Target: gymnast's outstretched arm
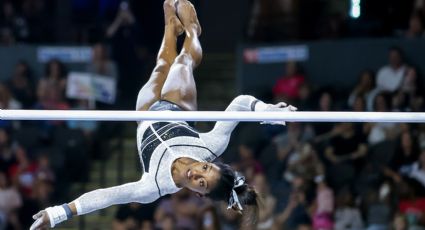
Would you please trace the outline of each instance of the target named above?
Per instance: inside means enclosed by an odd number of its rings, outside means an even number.
[[[236,126],[240,121],[218,121],[210,132],[200,134],[202,140],[203,140],[210,150],[217,154],[217,156],[222,154],[226,148],[230,139],[230,135]],[[292,106],[285,103],[271,104],[267,104],[256,98],[252,96],[246,95],[240,95],[233,100],[226,109],[225,111],[280,111],[285,112],[292,111],[296,111],[296,108]],[[273,123],[276,124],[284,124],[284,122]]]
[[[30,230],[44,229],[46,227],[53,227],[62,222],[69,219],[75,215],[82,215],[117,204],[122,204],[134,202],[145,203],[151,203],[159,197],[157,190],[153,182],[151,184],[145,175],[140,181],[125,184],[118,186],[102,189],[98,189],[84,194],[72,202],[61,206],[49,207],[33,216],[35,221],[31,227]]]

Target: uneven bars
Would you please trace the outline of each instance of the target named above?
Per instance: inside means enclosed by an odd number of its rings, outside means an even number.
[[[165,121],[247,121],[251,122],[272,121],[303,122],[380,122],[425,123],[425,113],[401,112],[240,112],[208,111],[184,111],[180,112],[166,111],[107,111],[85,110],[0,110],[0,120],[84,120],[107,121],[140,121],[144,120]]]

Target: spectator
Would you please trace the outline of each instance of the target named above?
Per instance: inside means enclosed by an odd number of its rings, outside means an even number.
[[[67,110],[70,108],[68,104],[64,99],[60,91],[60,89],[56,83],[51,81],[43,81],[43,80],[39,82],[37,89],[37,102],[34,106],[34,109],[45,110]],[[45,132],[49,132],[53,127],[57,126],[61,126],[67,123],[63,121],[38,121],[37,123],[41,128]]]
[[[334,209],[334,195],[332,189],[328,187],[325,181],[323,175],[316,178],[317,187],[316,192],[316,197],[314,205],[315,207],[312,219],[313,223],[313,230],[332,230],[334,227],[333,215]]]
[[[377,144],[385,140],[390,140],[395,138],[397,134],[397,125],[393,123],[367,123],[364,127],[365,132],[368,137],[368,143],[371,145]],[[390,101],[389,103],[390,98],[388,94],[383,92],[379,94],[374,98],[374,112],[388,112],[391,110],[390,105]]]
[[[120,29],[126,29],[130,28],[135,24],[135,20],[134,16],[129,8],[129,5],[127,1],[123,1],[120,5],[120,8],[115,19],[111,25],[108,28],[106,32],[106,36],[109,38],[114,37]]]
[[[11,46],[15,44],[16,43],[16,39],[13,34],[10,28],[4,27],[5,28],[0,28],[0,44],[6,46]]]
[[[300,90],[301,86],[305,83],[305,79],[304,75],[300,73],[297,62],[292,61],[288,61],[286,67],[285,76],[280,77],[277,81],[273,87],[273,93],[275,101],[292,101],[296,100],[300,98]]]
[[[82,130],[85,135],[90,142],[91,139],[93,134],[97,129],[99,125],[98,122],[94,121],[67,121],[67,124],[69,128]],[[92,109],[88,100],[77,100],[72,107],[73,110],[88,110]]]
[[[389,65],[383,67],[378,71],[377,78],[377,91],[383,91],[394,92],[401,87],[404,78],[407,70],[407,68],[404,62],[403,57],[402,50],[397,47],[392,47],[389,51]]]
[[[10,176],[9,172],[9,168],[16,163],[16,158],[11,146],[12,142],[10,138],[9,133],[4,129],[0,129],[0,172],[5,173],[9,176]]]
[[[165,214],[161,222],[161,227],[157,228],[160,230],[178,230],[178,227],[176,226],[178,219],[177,221],[176,217],[170,214]]]
[[[263,168],[259,161],[255,158],[255,152],[254,146],[247,144],[240,144],[238,148],[239,158],[240,158],[238,163],[239,169],[245,176],[247,180],[248,181],[252,181],[255,175],[263,172]]]
[[[315,179],[319,177],[323,177],[324,173],[323,165],[318,158],[314,149],[312,145],[308,143],[302,143],[296,150],[296,151],[289,156],[287,162],[286,171],[284,175],[285,179],[290,182],[296,177],[300,177],[304,179],[308,183],[313,183]]]
[[[400,184],[402,181],[402,175],[400,175],[400,171],[402,168],[404,166],[413,164],[419,157],[419,147],[416,142],[413,138],[410,132],[403,132],[400,137],[399,144],[395,153],[395,156],[393,156],[390,163],[388,167],[384,167],[384,174],[391,179],[397,184]]]
[[[201,209],[197,218],[197,230],[221,230],[221,226],[216,208],[212,205],[206,205],[205,207]]]
[[[409,228],[408,222],[407,221],[406,216],[405,216],[401,214],[396,214],[393,219],[392,225],[392,229],[395,230],[408,230]]]
[[[63,95],[65,94],[66,86],[66,82],[67,72],[66,68],[63,63],[56,59],[52,59],[47,64],[46,63],[44,76],[41,81],[47,81],[59,88],[60,93]]]
[[[88,72],[97,74],[109,77],[116,78],[118,77],[117,73],[117,69],[115,63],[111,60],[107,51],[107,49],[104,44],[100,43],[98,43],[93,46],[93,53],[92,62],[85,68]]]
[[[38,162],[37,160],[38,167],[36,173],[36,178],[42,181],[51,182],[51,183],[55,182],[55,174],[52,169],[51,166],[50,160],[47,154],[43,153],[38,156]]]
[[[187,190],[184,189],[174,194],[168,199],[162,199],[155,213],[155,222],[160,225],[155,227],[165,228],[163,225],[165,220],[170,216],[174,217],[176,221],[175,227],[179,228],[190,229],[195,229],[196,227],[195,219],[198,213],[198,206],[202,205],[202,201]]]
[[[318,98],[319,98],[318,104],[316,110],[319,111],[327,112],[328,111],[332,111],[334,108],[334,102],[332,93],[328,90],[324,89],[321,93],[320,91]],[[331,132],[333,125],[332,123],[315,123],[314,125],[313,123],[314,133],[318,136]]]
[[[325,157],[331,163],[327,169],[327,172],[330,185],[337,191],[342,188],[350,185],[354,182],[355,176],[363,166],[365,157],[368,149],[365,140],[356,132],[352,123],[343,123],[339,124],[341,132],[330,140],[329,146],[325,150]]]
[[[219,205],[218,210],[218,214],[220,218],[222,226],[222,230],[232,230],[238,228],[242,219],[240,214],[238,212],[234,211],[229,211],[227,208],[228,204],[224,202],[221,202]]]
[[[22,107],[21,103],[20,103],[13,98],[8,88],[4,84],[0,83],[0,109],[21,109]],[[0,123],[0,127],[7,128],[11,128],[13,125],[13,128],[17,128],[19,125],[19,121],[11,121],[1,120]]]
[[[406,218],[409,229],[421,229],[421,227],[425,226],[425,222],[423,217],[425,214],[425,198],[417,196],[413,189],[407,184],[402,184],[398,188],[399,192],[398,213],[404,215]]]
[[[18,192],[15,188],[10,186],[7,175],[0,171],[0,229],[8,229],[7,227],[9,224],[9,229],[18,229],[19,225],[16,221],[16,215],[15,211],[22,206],[22,200]]]
[[[37,178],[34,183],[33,188],[33,192],[31,198],[32,199],[37,202],[38,206],[43,207],[52,205],[51,201],[51,197],[54,191],[54,189],[53,184],[49,181],[45,179],[41,178]]]
[[[9,42],[14,43],[15,39],[19,41],[27,41],[29,36],[29,30],[27,22],[25,18],[18,15],[17,15],[13,1],[4,1],[2,5],[2,18],[0,26],[4,29],[2,30],[7,30],[9,34],[10,39]],[[8,42],[4,43],[8,45]]]
[[[16,110],[17,109],[21,109],[22,107],[21,103],[14,99],[13,96],[10,91],[5,84],[0,83],[0,108],[3,109],[12,109]]]
[[[335,222],[335,229],[342,230],[356,230],[363,229],[363,225],[364,225],[360,211],[357,207],[355,207],[352,195],[348,188],[340,191],[336,199]]]
[[[357,112],[365,112],[367,107],[366,106],[366,101],[364,97],[362,96],[357,96],[354,100],[352,107],[352,111]]]
[[[34,101],[34,94],[33,81],[30,69],[28,65],[25,61],[19,61],[16,66],[12,78],[8,81],[8,85],[12,95],[14,95],[15,99],[22,104],[23,108],[29,108],[33,105]]]
[[[418,13],[413,13],[409,20],[409,26],[406,32],[405,33],[405,37],[408,38],[422,38],[425,36],[424,31],[423,20],[420,14]]]
[[[260,195],[262,199],[263,204],[259,209],[259,217],[257,226],[256,230],[263,230],[270,229],[273,225],[274,220],[273,215],[275,210],[276,204],[276,198],[271,194],[268,182],[264,174],[257,174],[254,178],[253,183],[256,189],[256,190]]]
[[[420,155],[417,161],[416,160],[413,164],[407,165],[408,164],[404,165],[400,168],[400,173],[409,178],[413,179],[414,181],[419,183],[420,188],[416,189],[416,194],[423,196],[425,196],[425,150],[422,150]],[[414,189],[414,185],[412,185],[412,189]]]
[[[360,76],[357,84],[354,88],[349,97],[348,102],[349,107],[353,108],[355,104],[356,99],[359,97],[363,97],[366,101],[369,106],[367,107],[372,107],[371,105],[373,102],[373,97],[372,92],[375,87],[375,78],[374,73],[370,70],[366,70],[362,72]]]
[[[306,199],[306,195],[304,191],[300,190],[300,188],[294,188],[288,199],[288,203],[284,210],[276,215],[275,221],[274,225],[272,229],[296,229],[305,228],[306,225],[310,225],[311,221],[308,211],[307,203]]]
[[[17,147],[15,151],[16,163],[12,165],[9,169],[9,173],[15,186],[20,190],[24,197],[31,197],[34,188],[34,184],[36,180],[36,174],[38,166],[35,162],[33,162],[28,158],[26,150],[21,147]]]
[[[285,170],[286,163],[290,156],[297,151],[301,147],[304,142],[309,140],[313,136],[313,132],[311,127],[304,124],[298,123],[287,123],[287,132],[279,135],[275,137],[269,147],[261,155],[260,160],[263,165],[268,165],[264,169],[268,179],[271,181],[278,181],[282,180],[282,176]]]
[[[153,228],[154,216],[155,209],[159,202],[153,202],[155,203],[145,204],[132,203],[128,204],[119,206],[117,213],[115,214],[115,218],[113,222],[113,229],[134,229],[129,226],[137,226],[137,228],[145,228],[149,229],[149,227]]]
[[[305,83],[301,85],[299,89],[299,98],[297,102],[295,103],[300,111],[309,111],[314,109],[314,104],[311,97],[312,92],[311,92],[312,90],[309,84]]]
[[[132,4],[126,1],[122,1],[116,17],[112,24],[107,28],[106,35],[109,41],[111,53],[111,55],[116,62],[117,66],[118,66],[119,84],[120,89],[123,89],[121,94],[123,98],[130,98],[130,95],[137,93],[140,88],[140,85],[135,83],[132,79],[140,79],[140,83],[146,81],[140,77],[145,76],[144,71],[144,64],[148,54],[147,49],[143,47],[145,44],[144,38],[148,37],[150,36],[141,36],[142,26],[138,23],[134,14],[131,8]]]
[[[366,209],[365,212],[367,223],[367,230],[375,230],[388,229],[391,222],[391,217],[393,211],[389,203],[389,199],[388,195],[381,192],[374,191],[370,191],[367,196],[365,202]],[[379,189],[382,191],[382,188],[386,188],[386,184]]]

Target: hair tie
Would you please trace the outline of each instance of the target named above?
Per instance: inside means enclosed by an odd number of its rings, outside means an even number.
[[[241,175],[238,173],[236,173],[234,183],[230,196],[227,209],[230,209],[236,205],[241,212],[243,209],[238,197],[237,192],[236,194],[235,188],[237,188],[243,186],[245,183],[245,177]]]

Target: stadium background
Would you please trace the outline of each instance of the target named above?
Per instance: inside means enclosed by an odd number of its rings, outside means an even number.
[[[204,30],[201,39],[204,50],[204,61],[195,73],[198,89],[200,110],[223,110],[232,98],[242,93],[254,95],[267,102],[288,101],[303,110],[334,111],[424,111],[423,83],[425,43],[424,26],[425,0],[384,1],[364,0],[199,0],[193,1]],[[222,160],[232,164],[247,175],[248,180],[263,194],[265,203],[260,212],[260,223],[251,229],[313,229],[425,229],[425,124],[290,124],[286,127],[263,126],[246,122],[238,127]],[[162,0],[151,0],[123,2],[119,0],[2,0],[0,15],[0,109],[133,109],[138,89],[146,82],[152,69],[163,31]],[[136,180],[141,176],[135,141],[136,124],[119,122],[15,122],[0,121],[0,229],[27,229],[32,222],[31,215],[47,206],[72,200],[85,191]],[[225,204],[212,203],[184,191],[148,205],[133,204],[113,207],[60,224],[59,229],[235,229],[242,220],[237,214],[226,211]],[[67,77],[70,72],[82,72],[107,76],[117,83],[116,100],[110,103],[71,99],[66,95]],[[213,123],[197,123],[199,130],[208,130]],[[401,82],[391,84],[393,75],[401,76]]]

